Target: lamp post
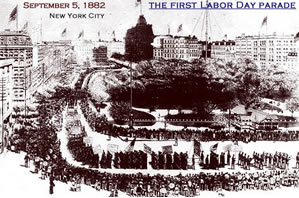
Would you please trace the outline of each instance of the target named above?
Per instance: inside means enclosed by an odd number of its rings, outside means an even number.
[[[132,110],[133,106],[133,96],[132,81],[132,62],[130,62],[130,108],[129,123],[130,121],[129,125],[130,129],[133,129],[133,108]]]

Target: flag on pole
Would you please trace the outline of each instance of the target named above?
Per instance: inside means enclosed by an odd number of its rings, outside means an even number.
[[[216,151],[218,147],[218,143],[215,144],[210,147],[210,151],[213,152],[215,152]]]
[[[261,27],[264,27],[262,26],[267,25],[267,20],[268,20],[267,16],[265,17],[264,18],[262,22]]]
[[[194,139],[194,155],[200,156],[201,149],[201,145],[200,142]]]
[[[126,152],[132,152],[134,149],[135,142],[136,140],[136,136],[131,142],[125,149]]]
[[[18,7],[16,6],[12,11],[9,17],[9,22],[11,22],[15,20],[16,20],[18,12]]]
[[[28,21],[27,21],[22,28],[23,33],[24,32],[27,32],[28,30]]]
[[[79,34],[78,38],[84,37],[84,30],[82,30]]]
[[[182,26],[184,25],[180,24],[178,27],[177,32],[178,33],[182,31]]]
[[[170,146],[162,146],[162,151],[164,154],[171,153],[169,154],[173,153],[172,145],[168,145]]]
[[[65,37],[66,35],[67,29],[66,28],[62,31],[61,36],[61,37]]]
[[[144,144],[144,152],[148,153],[149,154],[153,153],[152,152],[152,150],[148,145]]]
[[[135,6],[137,7],[138,6],[141,4],[141,0],[136,0]]]
[[[100,37],[100,31],[98,31],[98,37]]]
[[[115,31],[114,29],[112,33],[113,39],[114,42],[116,40],[115,35]]]

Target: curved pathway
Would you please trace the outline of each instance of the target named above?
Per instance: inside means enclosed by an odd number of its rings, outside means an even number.
[[[67,147],[68,136],[66,128],[67,119],[66,108],[63,112],[63,120],[62,129],[60,133],[59,131],[58,137],[61,143],[60,148],[63,156],[67,161],[69,163],[75,166],[87,168],[103,172],[114,173],[119,173],[134,174],[138,173],[154,175],[156,174],[171,175],[175,176],[181,173],[182,175],[191,174],[195,174],[200,172],[219,173],[220,171],[229,172],[240,172],[244,173],[249,172],[254,173],[252,172],[270,171],[268,170],[256,170],[251,167],[251,171],[247,171],[237,166],[235,170],[232,170],[227,167],[220,170],[205,170],[201,169],[198,165],[198,161],[196,158],[196,165],[195,170],[191,169],[187,170],[158,170],[152,169],[148,163],[148,169],[144,170],[126,169],[115,169],[89,168],[88,166],[84,166],[79,162],[75,161]],[[110,141],[107,135],[102,134],[94,132],[88,124],[83,114],[79,105],[78,104],[77,108],[81,123],[87,133],[87,137],[90,137],[92,140],[92,145],[96,146],[100,145],[102,152],[103,150],[107,151],[108,144],[113,144],[118,145],[118,151],[123,151],[130,143],[130,141],[126,142],[123,141],[118,138],[111,137]],[[243,151],[249,154],[254,150],[258,152],[266,151],[267,152],[272,152],[277,151],[274,149],[279,147],[281,152],[285,152],[291,148],[288,147],[292,147],[298,144],[298,142],[275,142],[277,143],[269,142],[253,142],[249,148],[248,144],[239,142],[240,146],[243,147]],[[151,147],[153,151],[158,152],[156,151],[161,150],[161,145],[173,145],[175,141],[150,141],[146,142],[142,141],[136,141],[134,149],[139,150],[143,150],[143,144],[145,143]],[[178,152],[183,151],[188,151],[192,142],[180,141],[177,147],[173,147],[174,151]],[[202,142],[202,148],[206,154],[209,150],[210,146],[215,144],[217,142]],[[232,144],[232,142],[229,141],[225,142],[218,142],[218,146],[222,151],[222,147],[228,144]],[[290,165],[290,169],[295,164],[295,160],[293,157]],[[150,155],[148,155],[148,162],[151,161]],[[295,156],[295,153],[291,153],[292,156]],[[236,155],[238,153],[232,153]],[[98,155],[101,156],[101,153]]]

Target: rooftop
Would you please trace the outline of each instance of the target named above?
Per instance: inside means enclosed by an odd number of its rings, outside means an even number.
[[[30,36],[22,31],[11,31],[8,29],[7,29],[3,31],[0,31],[0,35],[3,36],[24,36],[28,37]]]

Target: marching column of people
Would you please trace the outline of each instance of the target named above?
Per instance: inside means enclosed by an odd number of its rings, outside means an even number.
[[[132,137],[160,140],[186,140],[199,139],[203,142],[212,141],[241,141],[246,143],[260,141],[299,141],[299,131],[288,131],[286,134],[278,130],[273,131],[265,130],[249,130],[245,131],[235,130],[223,130],[225,129],[215,130],[211,129],[201,130],[186,129],[180,130],[171,130],[163,129],[153,130],[144,128],[131,130],[120,126],[116,126],[109,124],[107,118],[102,115],[98,115],[94,112],[90,108],[87,100],[79,100],[80,107],[84,115],[90,126],[96,132],[117,137],[117,136]]]
[[[91,167],[98,168],[99,162],[99,158],[98,154],[94,154],[93,150],[91,146],[87,146],[83,141],[83,137],[82,136],[80,137],[69,137],[69,140],[67,146],[72,155],[76,161],[82,162],[82,163],[90,166]]]
[[[114,161],[113,159],[114,166],[115,168],[128,169],[147,169],[147,162],[148,162],[147,158],[147,153],[146,153],[142,151],[134,151],[132,152],[116,152],[114,155]]]
[[[266,153],[264,152],[261,154],[255,152],[253,153],[254,167],[255,167],[259,169],[263,169],[264,166],[271,169],[277,169],[275,168],[284,169],[288,169],[289,167],[289,162],[291,158],[290,157],[287,153],[277,152],[273,155],[270,153]]]
[[[187,153],[179,152],[181,153],[174,152],[174,154],[159,152],[158,153],[152,152],[151,155],[151,161],[150,163],[153,169],[181,169],[186,170],[188,167],[188,155]]]

